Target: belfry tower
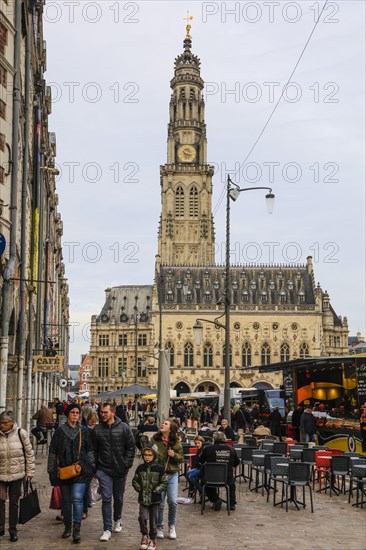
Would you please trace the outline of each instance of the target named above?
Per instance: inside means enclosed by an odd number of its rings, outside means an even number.
[[[158,262],[162,265],[187,265],[206,266],[214,264],[214,230],[212,216],[212,177],[215,169],[207,164],[207,150],[206,127],[204,118],[205,106],[202,94],[204,83],[200,75],[200,59],[191,52],[192,40],[189,31],[191,26],[187,25],[187,32],[184,42],[184,52],[175,59],[175,68],[174,77],[171,81],[172,94],[170,102],[167,147],[167,163],[160,168],[161,178],[161,193],[162,209],[159,227],[158,242]]]

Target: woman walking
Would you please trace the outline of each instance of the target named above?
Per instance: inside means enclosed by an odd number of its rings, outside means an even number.
[[[178,424],[172,419],[163,422],[157,434],[153,436],[152,441],[156,444],[157,450],[157,462],[164,468],[168,482],[167,490],[162,493],[159,509],[157,529],[157,538],[164,539],[163,523],[163,519],[166,495],[167,497],[169,511],[168,516],[169,538],[173,540],[176,539],[176,519],[178,492],[178,485],[180,465],[183,461],[183,449],[178,434]]]
[[[19,429],[15,422],[12,411],[5,411],[0,414],[0,538],[5,534],[5,503],[8,494],[9,502],[9,527],[10,541],[15,543],[18,539],[17,531],[18,515],[18,504],[21,493],[22,482],[25,476],[30,481],[34,475],[35,469],[35,464],[34,453],[29,438],[28,433],[23,429]]]
[[[64,531],[61,538],[69,538],[72,532],[74,543],[79,543],[81,539],[80,534],[80,528],[83,511],[83,499],[86,483],[89,483],[95,469],[94,453],[88,428],[80,424],[80,415],[81,409],[78,404],[71,404],[65,409],[64,413],[67,418],[67,422],[59,426],[55,432],[51,442],[48,460],[48,472],[52,486],[60,485],[62,500],[62,510],[64,518]],[[58,469],[75,464],[81,465],[81,471],[79,475],[66,479],[60,479],[58,475]]]

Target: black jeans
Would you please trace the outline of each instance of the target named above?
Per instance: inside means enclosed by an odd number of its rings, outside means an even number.
[[[22,479],[17,480],[8,482],[0,481],[0,531],[5,531],[5,503],[8,493],[9,499],[9,534],[17,534],[18,512],[18,505],[19,499],[21,495]]]
[[[146,536],[149,534],[150,540],[155,540],[157,536],[157,524],[158,518],[159,504],[154,504],[147,506],[140,504],[139,511],[139,515],[138,519],[140,527],[141,534]],[[149,521],[149,533],[148,530],[148,519]]]
[[[33,434],[36,438],[38,442],[39,441],[43,438],[43,439],[47,439],[47,429],[42,427],[38,427],[38,426],[31,430],[32,436]]]

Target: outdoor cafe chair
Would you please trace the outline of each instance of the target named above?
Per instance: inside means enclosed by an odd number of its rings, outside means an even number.
[[[292,445],[290,448],[289,453],[290,459],[295,461],[297,460],[301,460],[302,457],[303,447],[295,445]]]
[[[351,496],[353,499],[353,491],[354,483],[356,486],[356,503],[351,505],[357,507],[360,505],[362,509],[364,504],[366,504],[366,498],[364,501],[364,496],[366,496],[366,458],[360,458],[358,459],[350,461],[350,476],[349,493],[349,497],[348,501],[350,504]],[[359,499],[359,495],[361,495],[361,500]]]
[[[288,512],[288,503],[293,502],[298,510],[300,510],[299,504],[305,508],[305,487],[309,488],[311,507],[311,512],[314,513],[313,505],[312,490],[310,480],[310,469],[309,465],[301,462],[290,462],[287,480],[285,481],[286,497],[285,495],[286,505],[286,512]],[[302,495],[303,499],[302,502],[297,500],[297,489],[302,487]],[[290,487],[290,497],[289,499],[288,492]]]
[[[271,469],[270,474],[267,493],[267,503],[269,500],[270,491],[273,489],[274,492],[273,497],[273,506],[279,504],[283,505],[284,484],[287,480],[288,474],[288,465],[290,461],[289,457],[280,456],[276,455],[272,455],[270,458]],[[276,503],[277,483],[282,483],[282,500],[278,503]]]
[[[283,455],[286,455],[287,453],[287,443],[283,442],[274,442],[273,448],[273,452],[276,453]]]
[[[241,467],[240,478],[243,477],[244,481],[250,481],[251,477],[252,459],[253,451],[257,451],[256,447],[243,446],[241,449],[241,459],[240,457]],[[247,475],[245,475],[245,467],[247,467]]]
[[[346,489],[346,477],[349,473],[350,463],[350,456],[339,455],[341,456],[333,456],[331,462],[330,470],[327,471],[327,477],[329,480],[330,498],[333,492],[337,494],[344,493],[345,495]],[[337,478],[338,484],[338,488],[335,487],[335,482]],[[339,489],[339,478],[341,478],[341,486]]]
[[[215,488],[219,491],[224,488],[226,492],[226,500],[220,499],[227,504],[228,515],[230,515],[230,488],[227,483],[227,464],[214,462],[215,463],[205,463],[203,466],[202,485],[201,506],[201,514],[202,516],[205,506],[206,499],[205,497],[207,488]]]

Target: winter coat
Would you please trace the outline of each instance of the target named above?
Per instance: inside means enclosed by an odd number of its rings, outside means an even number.
[[[251,423],[251,419],[249,411],[248,411],[242,407],[240,407],[236,412],[234,416],[234,420],[237,429],[241,429],[245,430],[250,427]]]
[[[54,424],[53,414],[52,414],[51,410],[46,407],[47,406],[42,405],[40,409],[32,416],[32,418],[37,420],[37,427],[41,427],[46,428],[48,424]]]
[[[97,469],[102,471],[112,478],[119,478],[123,477],[127,474],[133,463],[135,452],[135,441],[131,430],[128,425],[124,423],[117,417],[114,417],[114,423],[110,426],[103,422],[99,423],[93,430],[92,437],[95,455],[95,460]]]
[[[223,432],[225,435],[226,439],[230,440],[235,441],[235,433],[233,429],[229,426],[228,426],[224,429],[220,426],[221,427],[217,430],[220,432]]]
[[[139,493],[138,502],[145,506],[149,506],[153,504],[159,504],[161,501],[161,493],[167,489],[168,481],[164,472],[164,468],[155,461],[149,464],[145,463],[138,466],[132,480],[132,484],[135,490]]]
[[[172,474],[180,471],[180,465],[183,461],[184,458],[183,453],[183,449],[179,440],[172,446],[166,446],[162,440],[156,439],[157,435],[152,437],[152,442],[156,445],[157,449],[157,458],[158,464],[164,467],[166,474]],[[170,457],[167,453],[168,449],[172,449],[174,452],[174,457]]]
[[[315,434],[317,430],[316,421],[316,420],[313,414],[308,412],[304,411],[301,417],[300,426],[302,432],[306,434],[311,435]]]
[[[57,428],[52,438],[49,451],[47,472],[48,470],[51,485],[62,485],[72,483],[87,483],[91,478],[95,470],[95,465],[94,454],[89,429],[79,424],[74,428],[67,422]],[[66,480],[60,480],[58,476],[58,468],[71,465],[77,461],[81,466],[81,473],[76,477]],[[80,440],[80,430],[81,432],[81,450],[78,460],[78,455]]]
[[[34,477],[35,471],[35,460],[33,451],[28,434],[24,429],[19,429],[15,423],[10,432],[6,435],[0,432],[0,481],[5,482],[15,481],[26,477]],[[21,437],[22,441],[18,438]]]

